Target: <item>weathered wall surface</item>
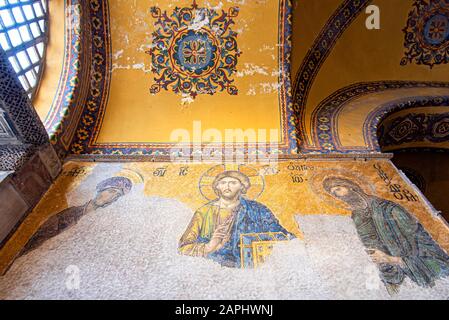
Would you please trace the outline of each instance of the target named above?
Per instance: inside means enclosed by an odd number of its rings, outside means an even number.
[[[291,103],[290,80],[290,63],[291,7],[289,1],[241,2],[224,4],[220,1],[186,1],[171,3],[156,1],[116,1],[108,3],[100,1],[97,6],[91,6],[92,26],[92,63],[90,90],[85,110],[72,145],[72,154],[130,154],[169,155],[171,146],[180,142],[187,144],[196,142],[221,144],[225,141],[250,144],[273,142],[273,152],[296,153],[295,121]],[[244,134],[238,137],[226,135],[226,130],[241,130]],[[180,139],[175,130],[182,130],[188,134]],[[201,131],[207,135],[197,134],[197,122],[201,122]],[[259,135],[259,128],[268,134]]]
[[[28,248],[0,281],[2,297],[65,297],[72,294],[79,298],[139,297],[144,298],[362,298],[434,298],[447,296],[447,280],[444,275],[449,266],[449,228],[428,206],[419,192],[402,178],[388,160],[354,161],[308,161],[239,165],[148,163],[102,164],[70,162],[65,165],[63,173],[47,195],[0,252],[0,266],[4,272],[24,246]],[[387,292],[386,273],[381,273],[381,257],[376,255],[363,237],[365,230],[358,221],[375,216],[380,220],[372,236],[381,238],[387,251],[397,245],[406,247],[426,244],[427,255],[438,260],[439,269],[431,276],[430,288],[423,288],[422,276],[398,278],[397,286]],[[185,235],[199,226],[207,239],[207,230],[230,211],[221,202],[229,193],[213,182],[236,177],[247,193],[238,198],[238,205],[232,209],[236,216],[226,243],[235,243],[241,250],[226,252],[226,245],[212,254],[202,256],[201,246],[206,242],[195,237],[188,241]],[[68,266],[81,274],[81,289],[75,292],[60,285],[61,277]],[[398,257],[411,266],[422,258],[413,249],[407,258],[397,251],[388,263],[394,266]],[[361,207],[354,192],[345,198],[338,198],[338,186],[354,191],[367,201]],[[398,244],[387,243],[395,238],[398,229],[386,227],[397,225],[407,237]],[[214,217],[198,225],[192,217]],[[397,275],[408,268],[406,264],[400,264]],[[391,217],[382,221],[384,215]]]

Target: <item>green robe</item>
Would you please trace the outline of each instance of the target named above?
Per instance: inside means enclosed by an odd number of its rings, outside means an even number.
[[[404,262],[404,266],[400,266],[388,264],[379,264],[382,281],[387,285],[401,285],[406,276],[419,285],[425,287],[434,286],[435,280],[449,275],[449,257],[432,238],[414,216],[410,215],[403,207],[393,202],[371,196],[368,200],[368,209],[354,210],[352,216],[358,233],[363,243],[367,249],[376,249],[394,257],[400,257]]]

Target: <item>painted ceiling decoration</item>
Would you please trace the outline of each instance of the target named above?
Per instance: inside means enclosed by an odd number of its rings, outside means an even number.
[[[344,0],[330,16],[311,46],[301,64],[295,78],[293,96],[290,90],[291,13],[292,9],[289,1],[280,0],[279,5],[281,9],[279,32],[279,81],[281,85],[278,99],[281,112],[282,143],[271,152],[286,155],[317,153],[331,154],[342,153],[360,153],[371,154],[381,152],[377,140],[377,126],[382,119],[397,106],[411,106],[428,98],[444,101],[437,105],[446,105],[446,96],[430,96],[400,97],[389,103],[384,103],[360,122],[367,145],[354,147],[342,146],[339,140],[336,120],[341,110],[355,99],[372,93],[413,87],[446,88],[448,84],[434,83],[419,84],[415,81],[397,81],[391,80],[354,83],[331,94],[315,107],[311,121],[311,137],[306,129],[305,108],[311,90],[322,67],[347,29],[372,1],[368,0]],[[196,101],[212,95],[218,99],[248,95],[236,82],[246,66],[242,61],[250,52],[243,50],[242,35],[237,33],[244,16],[244,5],[211,7],[196,0],[175,8],[160,6],[149,7],[148,21],[154,24],[146,53],[147,61],[151,72],[146,72],[146,94],[151,97],[148,90],[157,97],[174,96],[188,97]],[[54,103],[45,123],[51,139],[60,155],[67,152],[80,155],[149,155],[159,157],[169,157],[172,144],[165,142],[115,142],[97,142],[104,123],[106,111],[109,107],[113,64],[110,23],[110,3],[105,0],[93,0],[88,4],[75,0],[67,0],[66,5],[72,18],[66,21],[67,36],[65,65],[60,84]],[[443,17],[449,12],[447,0],[439,1],[416,1],[409,16],[406,39],[416,42],[409,44],[410,50],[417,50],[425,41],[432,42],[432,55],[421,50],[420,63],[416,54],[409,50],[407,63],[436,65],[438,60],[442,66],[448,60],[435,53],[437,46],[447,54],[447,33]],[[411,19],[418,14],[422,16],[420,22]],[[446,38],[438,34],[437,29],[442,31]],[[220,34],[216,29],[224,29]],[[373,120],[373,113],[378,118]]]
[[[107,0],[94,0],[90,2],[90,18],[93,22],[90,26],[91,37],[96,40],[91,47],[91,52],[87,53],[92,57],[92,62],[90,66],[91,82],[90,80],[87,93],[86,106],[83,111],[79,125],[74,138],[75,143],[72,143],[71,150],[72,153],[78,153],[83,151],[93,133],[98,130],[99,123],[97,123],[97,119],[102,119],[104,114],[104,106],[107,100],[109,90],[111,54],[110,42],[109,19],[108,4]]]
[[[420,0],[416,0],[410,13],[408,18],[407,25],[404,29],[405,37],[405,47],[406,49],[405,56],[401,61],[401,65],[406,65],[410,63],[415,63],[419,65],[425,65],[431,68],[437,65],[445,64],[449,63],[449,0],[430,0],[424,1]]]
[[[18,216],[7,228],[0,229],[0,275],[9,277],[0,282],[0,296],[46,294],[62,297],[71,293],[49,278],[75,256],[78,270],[90,270],[87,276],[95,281],[81,295],[122,295],[121,287],[140,298],[189,297],[212,293],[217,282],[227,284],[218,294],[219,298],[274,295],[280,298],[361,298],[389,299],[446,297],[449,287],[449,226],[444,219],[448,211],[437,199],[447,200],[449,140],[449,82],[447,78],[446,14],[449,10],[448,0],[381,0],[374,2],[383,9],[399,8],[403,18],[391,10],[385,17],[392,30],[368,30],[363,13],[372,0],[296,0],[300,14],[293,14],[291,0],[64,0],[65,35],[63,68],[54,73],[61,76],[44,128],[4,53],[0,52],[0,165],[15,165],[13,157],[33,149],[31,159],[11,182],[0,177],[0,190],[7,183],[21,192],[15,197],[28,205],[18,209],[7,193],[0,193],[0,200],[14,205],[0,207],[0,223],[11,215]],[[420,149],[446,150],[447,154],[403,154],[401,166],[389,152]],[[116,290],[111,293],[109,279],[125,268],[131,276],[120,279]],[[214,138],[227,129],[244,131],[243,137]],[[408,16],[406,35],[407,63],[399,64],[404,51],[403,28]],[[246,138],[250,130],[269,132],[270,137]],[[292,51],[293,29],[298,32],[297,49]],[[298,68],[294,92],[291,82],[292,68]],[[142,288],[141,275],[156,286]],[[292,28],[297,16],[306,20]],[[30,261],[43,261],[37,270]],[[177,143],[176,134],[189,137]],[[435,201],[416,188],[435,195]],[[185,270],[199,271],[186,278]],[[239,275],[234,269],[249,269]],[[42,200],[33,210],[35,198]],[[53,143],[60,159],[48,143]],[[15,142],[24,149],[13,149]]]
[[[192,6],[174,9],[170,19],[168,13],[154,7],[151,9],[152,19],[157,18],[153,39],[152,50],[145,53],[150,53],[152,66],[152,74],[156,76],[156,86],[166,90],[159,90],[153,85],[151,92],[173,91],[181,95],[187,92],[192,99],[203,93],[209,94],[224,90],[230,96],[236,96],[239,90],[231,77],[236,71],[238,59],[242,53],[237,44],[237,34],[231,27],[242,11],[242,7],[231,7],[220,13],[211,9],[205,10],[194,2]],[[169,142],[117,142],[97,143],[104,121],[107,105],[111,103],[110,95],[112,60],[111,46],[110,13],[108,1],[97,0],[90,3],[90,17],[92,21],[89,32],[93,40],[92,52],[86,53],[93,57],[89,72],[91,79],[84,110],[70,149],[70,153],[80,155],[91,154],[97,156],[122,155],[166,157],[174,156],[173,149],[176,144]],[[281,141],[271,148],[265,141],[256,148],[256,143],[247,143],[248,148],[241,148],[245,154],[297,154],[296,116],[293,110],[292,98],[290,86],[291,18],[292,10],[290,0],[279,0],[272,3],[278,7],[279,13],[275,15],[279,25],[276,38],[277,43],[273,44],[279,59],[275,59],[276,69],[268,75],[276,78],[276,90],[270,90],[277,95],[275,101],[279,114]],[[209,21],[209,25],[203,25],[191,35],[186,27],[189,22],[191,28],[195,28],[194,8],[209,16],[205,21]],[[191,58],[188,53],[192,45],[199,49],[202,44],[206,45],[206,50],[212,50],[204,56],[198,56],[196,68],[193,60],[185,61]],[[169,43],[174,45],[168,53],[168,60],[160,61],[162,53],[161,48]],[[173,84],[166,76],[174,73],[170,70],[177,70],[177,84]],[[172,36],[171,41],[162,43],[162,31]],[[208,143],[208,147],[221,150],[223,143],[215,145]],[[216,58],[213,53],[215,44],[220,46]],[[213,31],[223,27],[227,32],[218,34]],[[247,6],[260,6],[260,4],[248,4]],[[178,152],[181,157],[187,156]],[[186,74],[190,74],[188,82]],[[172,25],[178,23],[178,28]],[[196,79],[194,73],[199,73]],[[253,30],[252,37],[256,37]],[[192,143],[186,147],[193,147]],[[210,68],[212,62],[215,66]],[[236,149],[234,153],[241,152]],[[193,90],[187,90],[187,86]],[[250,91],[247,95],[252,95]]]
[[[294,83],[294,105],[295,109],[298,113],[302,112],[307,100],[309,93],[314,81],[322,66],[340,37],[356,18],[366,7],[373,0],[345,0],[337,9],[325,25],[309,50],[306,56],[302,62],[301,66],[296,75]]]
[[[315,79],[319,72],[321,67],[331,52],[337,41],[356,18],[372,0],[345,0],[337,9],[325,25],[309,50],[306,56],[303,60],[294,80],[294,89],[293,93],[294,109],[298,116],[298,120],[297,124],[299,134],[298,141],[299,148],[301,153],[307,153],[307,147],[303,144],[308,140],[305,136],[305,107],[309,93],[313,85]]]
[[[339,139],[337,120],[343,108],[356,99],[373,93],[406,88],[449,88],[449,83],[417,82],[393,81],[378,81],[380,82],[364,83],[355,84],[337,91],[320,104],[314,111],[312,117],[312,124],[313,136],[315,143],[315,147],[309,146],[304,146],[304,151],[320,150],[321,152],[332,153],[354,153],[363,151],[374,152],[380,152],[380,148],[377,140],[377,127],[381,119],[390,113],[398,110],[407,108],[414,107],[418,104],[422,106],[431,105],[441,105],[445,106],[449,105],[449,96],[440,96],[436,97],[422,96],[412,96],[402,97],[398,96],[397,100],[388,102],[387,104],[379,106],[366,116],[363,126],[363,133],[365,138],[366,146],[360,148],[354,147],[347,148],[343,147]]]
[[[152,48],[147,52],[151,55],[152,71],[157,76],[153,79],[157,82],[151,86],[150,93],[155,94],[159,93],[161,89],[168,90],[195,98],[199,94],[206,94],[213,95],[218,91],[225,91],[231,95],[238,95],[238,90],[234,83],[232,76],[237,70],[238,59],[241,54],[237,42],[237,33],[231,29],[235,23],[233,19],[237,17],[239,12],[239,7],[231,7],[226,11],[199,7],[196,1],[194,0],[191,7],[180,8],[176,7],[171,14],[156,7],[151,8],[152,17],[156,20],[155,24],[157,28],[153,34]]]
[[[409,151],[412,149],[417,151],[430,150],[447,153],[449,150],[449,106],[429,106],[424,107],[417,105],[414,107],[393,112],[384,117],[378,125],[378,133],[377,133],[379,144],[384,152],[392,152]]]
[[[449,113],[437,114],[429,114],[421,113],[417,114],[411,113],[405,116],[396,118],[388,127],[383,126],[381,130],[385,134],[381,137],[380,142],[383,146],[388,146],[410,142],[423,141],[427,140],[428,141],[437,143],[444,142],[449,140]]]
[[[65,20],[65,54],[58,88],[49,111],[44,121],[43,121],[55,150],[61,158],[65,157],[69,150],[77,128],[84,105],[85,105],[91,79],[97,77],[96,73],[90,74],[91,62],[91,55],[87,50],[91,45],[91,31],[89,26],[95,26],[96,30],[101,22],[98,18],[91,19],[92,9],[97,7],[99,1],[93,1],[87,2],[79,0],[66,0],[65,9],[70,18]]]
[[[421,107],[428,108],[431,113],[434,107],[438,106],[449,107],[449,96],[427,97],[423,96],[410,99],[400,99],[381,106],[377,109],[369,114],[364,124],[365,141],[367,141],[369,145],[373,146],[373,151],[382,152],[382,148],[389,146],[384,142],[382,136],[389,130],[382,129],[381,122],[388,116],[402,110],[408,110],[412,115],[414,109]],[[442,142],[449,142],[449,137],[447,113],[441,114],[437,117],[430,113],[426,122],[427,131],[424,137],[416,136],[413,142],[418,142],[427,141],[427,148],[443,149]],[[390,133],[398,138],[400,134],[394,133]],[[390,130],[395,130],[391,126]],[[423,113],[427,115],[429,113]],[[414,131],[413,129],[410,133]]]

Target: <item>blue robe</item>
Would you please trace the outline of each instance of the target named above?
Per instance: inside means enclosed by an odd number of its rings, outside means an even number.
[[[286,229],[281,226],[278,220],[270,210],[262,204],[258,202],[241,198],[235,222],[231,230],[231,236],[228,242],[224,244],[222,248],[206,256],[224,266],[230,267],[241,268],[240,234],[257,233],[278,232],[282,232],[290,239],[296,238],[293,234],[289,233]],[[208,242],[212,239],[201,239],[201,241]]]

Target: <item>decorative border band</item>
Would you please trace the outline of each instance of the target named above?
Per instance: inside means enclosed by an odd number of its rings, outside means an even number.
[[[89,34],[89,7],[88,2],[77,0],[65,0],[65,47],[63,67],[60,77],[57,91],[54,98],[50,109],[44,122],[52,144],[60,157],[63,158],[69,150],[70,146],[80,119],[86,96],[90,77],[89,73],[90,67],[90,55],[88,50],[90,38]]]
[[[390,81],[378,81],[380,82],[362,83],[358,83],[341,89],[336,92],[324,100],[315,110],[312,115],[312,135],[316,147],[307,147],[306,151],[314,151],[319,150],[324,153],[348,153],[359,152],[363,150],[370,152],[380,152],[380,148],[377,140],[377,127],[380,121],[389,113],[408,108],[419,106],[433,106],[447,105],[447,97],[428,97],[418,96],[412,97],[408,96],[392,101],[380,106],[370,113],[365,120],[363,130],[365,141],[368,146],[361,147],[343,148],[340,144],[337,124],[337,120],[340,113],[346,105],[352,101],[365,95],[391,90],[395,90],[407,88],[449,88],[449,83],[436,82]]]

